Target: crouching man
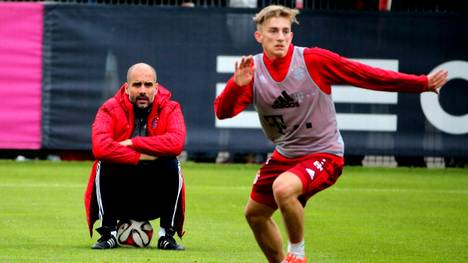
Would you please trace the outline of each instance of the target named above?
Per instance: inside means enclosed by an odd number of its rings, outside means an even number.
[[[186,130],[184,120],[180,106],[177,102],[170,100],[171,93],[157,82],[157,74],[153,67],[144,63],[138,63],[128,69],[127,80],[113,97],[106,101],[99,109],[92,127],[92,148],[95,159],[85,195],[85,205],[90,235],[92,236],[94,222],[99,219],[101,225],[96,230],[101,236],[91,248],[96,249],[107,249],[117,247],[116,236],[117,220],[128,219],[142,221],[160,218],[160,226],[158,244],[158,249],[183,250],[173,237],[176,232],[182,238],[185,213],[185,189],[179,161],[176,157],[181,153],[185,142]]]

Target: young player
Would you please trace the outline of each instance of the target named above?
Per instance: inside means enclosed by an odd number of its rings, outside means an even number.
[[[299,47],[292,45],[293,33],[291,29],[292,23],[298,23],[296,16],[299,11],[282,6],[272,5],[261,10],[254,18],[257,28],[254,37],[263,49],[263,53],[252,56],[242,57],[241,61],[235,64],[235,72],[222,93],[216,99],[214,105],[216,116],[221,119],[234,117],[251,103],[255,105],[264,133],[276,146],[272,156],[258,171],[245,211],[246,218],[259,245],[269,262],[306,262],[304,247],[304,208],[308,199],[318,192],[334,184],[342,172],[343,166],[344,144],[337,126],[335,109],[331,96],[331,84],[347,84],[375,90],[419,93],[427,91],[436,92],[447,80],[447,72],[443,70],[427,75],[417,76],[379,69],[351,61],[325,49]],[[279,207],[288,235],[288,255],[283,252],[281,235],[272,215]]]

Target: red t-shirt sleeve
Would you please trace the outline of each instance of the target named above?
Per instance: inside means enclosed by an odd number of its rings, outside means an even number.
[[[309,73],[314,81],[324,93],[331,94],[331,84],[346,84],[368,89],[384,91],[406,92],[419,93],[425,91],[428,85],[428,81],[426,75],[414,75],[401,73],[369,66],[355,61],[350,60],[330,51],[319,48],[306,48],[304,52],[304,59]]]
[[[245,109],[248,105],[252,103],[253,93],[252,94],[253,86],[253,80],[247,85],[242,87],[237,85],[231,76],[231,79],[227,83],[225,88],[221,94],[215,99],[214,104],[214,110],[217,118],[220,119],[230,118],[235,116]]]

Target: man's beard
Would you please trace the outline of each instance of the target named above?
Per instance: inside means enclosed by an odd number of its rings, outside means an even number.
[[[130,100],[134,106],[138,107],[136,108],[144,109],[148,108],[151,104],[149,98],[145,95],[141,95],[136,97],[132,100],[130,98]],[[143,100],[146,103],[141,104],[140,105],[139,101]]]

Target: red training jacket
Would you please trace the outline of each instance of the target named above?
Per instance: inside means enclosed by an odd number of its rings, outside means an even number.
[[[177,102],[170,100],[171,93],[160,84],[150,113],[147,120],[147,136],[143,137],[139,136],[132,138],[133,145],[130,147],[120,145],[119,142],[131,138],[134,125],[134,119],[133,106],[130,101],[128,96],[125,92],[126,84],[124,84],[113,97],[107,100],[99,109],[92,127],[92,148],[94,156],[96,160],[93,165],[85,194],[85,206],[90,236],[92,236],[92,229],[95,222],[98,218],[98,209],[94,186],[96,172],[96,168],[98,161],[104,161],[134,165],[138,163],[141,153],[157,156],[178,156],[184,148],[186,133],[186,129],[183,116],[180,105]],[[185,207],[182,205],[180,214],[182,215],[175,227],[180,238],[183,234],[183,226],[185,211]],[[183,184],[181,193],[182,203],[184,204],[185,194],[185,185]]]

